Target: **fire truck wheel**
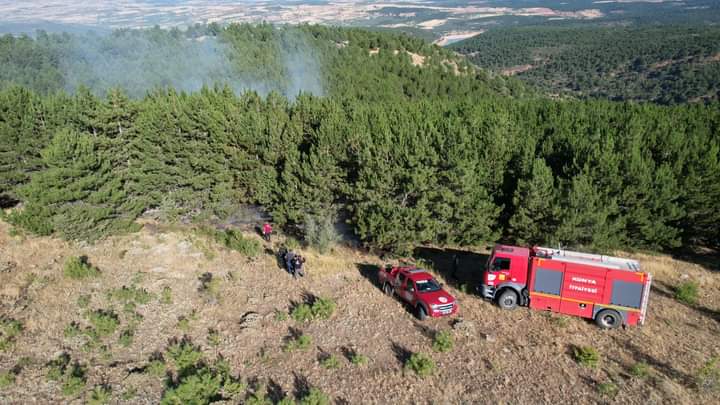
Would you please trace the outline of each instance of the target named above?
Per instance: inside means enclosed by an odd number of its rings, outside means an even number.
[[[620,326],[622,322],[622,317],[618,312],[614,310],[607,309],[599,312],[596,316],[595,321],[598,326],[604,329],[612,329],[616,328]]]
[[[518,296],[516,292],[511,289],[505,289],[500,295],[497,301],[500,308],[507,310],[511,310],[516,308],[518,303]]]
[[[422,305],[418,304],[416,307],[416,315],[419,320],[425,320],[427,317],[427,313],[425,309]]]
[[[391,296],[395,293],[394,292],[393,288],[389,283],[385,283],[383,287],[383,291],[384,291],[386,295]]]

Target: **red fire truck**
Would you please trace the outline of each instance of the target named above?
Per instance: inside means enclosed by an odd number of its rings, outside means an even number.
[[[482,283],[478,288],[482,297],[495,300],[502,309],[513,309],[520,304],[534,309],[546,310],[593,319],[601,328],[615,328],[621,325],[643,324],[646,314],[652,275],[641,271],[639,263],[635,260],[540,247],[526,248],[496,244],[487,262]]]

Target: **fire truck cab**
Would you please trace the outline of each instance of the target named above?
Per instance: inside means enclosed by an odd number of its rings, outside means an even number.
[[[640,271],[640,264],[635,260],[556,249],[538,247],[528,248],[504,245],[496,245],[491,254],[484,269],[483,282],[477,289],[484,298],[495,300],[502,309],[513,309],[519,305],[541,310],[546,310],[593,319],[601,328],[613,328],[623,325],[634,325],[644,323],[648,303],[651,280],[651,274]]]

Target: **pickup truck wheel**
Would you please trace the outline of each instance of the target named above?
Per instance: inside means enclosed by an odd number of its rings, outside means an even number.
[[[620,326],[622,322],[622,317],[617,311],[609,309],[605,309],[600,311],[596,316],[595,321],[597,325],[601,328],[606,329],[612,329],[616,328]]]
[[[505,289],[500,295],[497,300],[497,303],[499,307],[505,310],[511,310],[516,308],[518,303],[518,294],[514,291],[510,289]]]
[[[394,290],[392,286],[388,283],[385,283],[383,287],[383,290],[385,294],[389,296],[393,296],[394,294]]]
[[[416,307],[416,317],[421,321],[426,319],[427,318],[427,314],[425,309],[422,305],[418,304]]]

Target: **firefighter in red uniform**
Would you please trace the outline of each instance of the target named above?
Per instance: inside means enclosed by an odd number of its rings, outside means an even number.
[[[262,227],[262,233],[263,239],[269,242],[272,232],[272,227],[270,223],[266,221]]]

